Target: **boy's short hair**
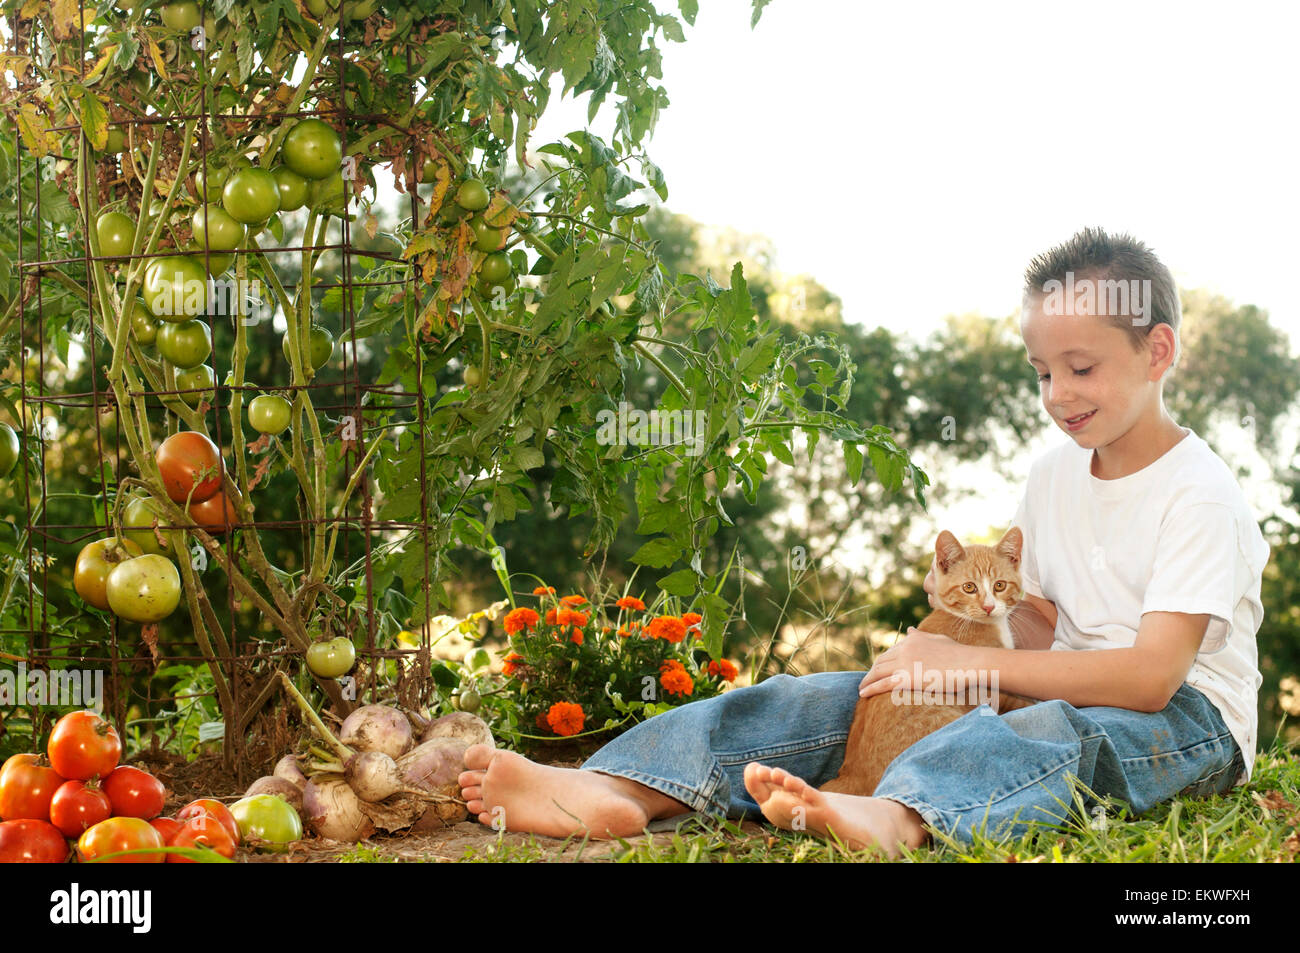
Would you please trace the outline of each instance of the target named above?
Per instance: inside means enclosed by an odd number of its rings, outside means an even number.
[[[1033,299],[1059,295],[1062,290],[1092,287],[1097,302],[1125,300],[1119,308],[1102,307],[1094,312],[1108,317],[1114,326],[1127,332],[1135,351],[1143,350],[1147,336],[1156,324],[1168,324],[1175,334],[1175,354],[1171,370],[1177,366],[1181,351],[1179,336],[1181,307],[1178,289],[1170,271],[1144,243],[1125,233],[1111,235],[1099,227],[1086,227],[1065,242],[1035,257],[1026,268],[1023,301],[1027,306]],[[1128,295],[1130,289],[1142,297],[1136,300]]]

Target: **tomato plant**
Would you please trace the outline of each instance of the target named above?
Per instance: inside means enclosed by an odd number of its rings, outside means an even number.
[[[221,459],[219,451],[208,437],[195,431],[183,431],[169,437],[159,446],[155,458],[167,495],[175,502],[201,502],[213,496],[221,487]]]
[[[156,520],[160,526],[167,524],[159,516],[152,502],[146,498],[132,497],[125,506],[122,513],[121,522],[124,537],[137,547],[138,551],[132,555],[151,554],[166,554],[166,550],[159,542],[153,527]],[[105,604],[99,608],[107,608],[105,595]]]
[[[69,858],[69,848],[63,834],[49,822],[35,819],[0,821],[0,864],[13,863],[63,863]]]
[[[318,370],[328,362],[333,354],[335,344],[333,335],[326,328],[313,324],[309,333],[309,359],[312,370]],[[286,359],[291,360],[289,338],[287,334],[282,339],[282,346]]]
[[[106,592],[110,609],[115,615],[132,622],[147,623],[158,622],[172,614],[180,603],[181,583],[179,574],[174,563],[164,555],[148,554],[128,559],[112,570],[107,579]]]
[[[177,390],[182,392],[180,396],[184,402],[192,407],[197,407],[202,399],[211,401],[215,394],[213,387],[215,376],[212,367],[203,363],[196,367],[187,369],[176,374],[175,381]]]
[[[131,538],[115,539],[111,537],[87,544],[78,555],[74,569],[74,589],[87,603],[101,610],[109,609],[106,590],[108,576],[122,561],[143,554],[143,548]]]
[[[187,511],[195,524],[211,534],[220,534],[227,531],[238,522],[238,514],[223,489],[205,501],[191,504]]]
[[[178,2],[166,3],[159,8],[160,16],[163,25],[172,30],[187,32],[200,25],[201,21],[199,6],[197,0],[178,0]]]
[[[50,821],[64,836],[76,839],[87,829],[113,815],[113,806],[108,796],[96,781],[67,780],[55,791],[50,804]]]
[[[122,752],[121,742],[114,727],[94,711],[84,710],[63,715],[56,723],[47,742],[47,752],[51,767],[64,779],[87,780],[93,777],[104,777],[116,768]]]
[[[163,863],[166,856],[163,852],[125,855],[101,860],[109,855],[120,852],[137,850],[152,851],[165,846],[162,836],[149,822],[136,817],[113,817],[99,823],[85,831],[77,841],[76,849],[80,862],[131,863]]]
[[[102,780],[102,789],[110,800],[113,814],[117,816],[127,816],[150,820],[158,816],[163,808],[166,792],[163,783],[148,772],[131,766],[121,765]]]
[[[8,424],[0,423],[0,478],[8,476],[14,469],[20,455],[20,445],[15,431]]]
[[[129,321],[133,335],[140,344],[149,345],[154,343],[159,329],[159,324],[149,312],[143,300],[135,298],[123,308],[124,318]]]
[[[208,290],[208,276],[200,259],[189,254],[155,259],[146,267],[143,288],[143,298],[148,309],[161,320],[180,323],[206,311]]]
[[[193,213],[191,221],[195,241],[200,249],[206,247],[211,250],[228,252],[237,249],[245,239],[246,228],[222,207],[214,204],[202,206]]]
[[[135,230],[135,221],[120,211],[109,211],[101,214],[96,222],[96,228],[101,256],[119,257],[131,254]]]
[[[490,200],[490,194],[482,182],[476,179],[468,179],[461,184],[456,194],[456,201],[463,209],[476,212],[487,208]]]
[[[310,180],[292,170],[286,166],[278,166],[272,169],[272,174],[275,178],[280,195],[280,211],[293,211],[303,207],[308,197]]]

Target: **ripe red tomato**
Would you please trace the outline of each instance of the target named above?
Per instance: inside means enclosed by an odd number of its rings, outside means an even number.
[[[113,816],[114,809],[108,796],[95,781],[67,780],[57,789],[50,803],[50,821],[65,837],[76,838],[89,828]]]
[[[155,817],[149,821],[150,825],[158,831],[162,837],[165,844],[169,844],[172,837],[184,826],[185,823],[173,817]]]
[[[115,728],[93,711],[85,710],[68,714],[59,719],[51,733],[47,746],[50,763],[54,770],[65,779],[88,780],[93,777],[105,777],[116,768],[122,751],[121,743]]]
[[[240,830],[236,820],[228,807],[219,801],[212,799],[197,799],[184,807],[176,813],[177,820],[186,821],[192,817],[208,814],[216,818],[230,834],[236,845],[240,844]]]
[[[48,821],[24,819],[0,822],[0,863],[64,863],[68,857],[68,846],[62,834]]]
[[[147,820],[157,817],[162,811],[166,793],[163,783],[144,770],[129,766],[118,766],[101,784],[111,802],[113,815],[135,817]]]
[[[0,820],[6,821],[24,819],[39,820],[48,822],[50,803],[56,790],[62,785],[65,779],[50,766],[40,754],[17,754],[8,759],[0,773]]]
[[[161,834],[146,821],[138,818],[114,817],[99,823],[85,831],[78,840],[76,847],[80,862],[95,862],[104,856],[122,851],[155,849],[165,846]],[[101,862],[110,863],[161,863],[165,861],[166,854],[159,852],[115,857]]]
[[[185,431],[172,435],[162,442],[155,457],[168,497],[176,502],[201,502],[215,495],[221,487],[221,457],[216,447],[208,437],[195,431]],[[189,496],[192,487],[194,496]]]
[[[236,850],[236,844],[229,830],[225,827],[220,819],[209,813],[199,813],[188,818],[168,842],[168,846],[183,847],[209,847],[227,859],[233,858]],[[192,859],[175,854],[167,854],[167,863],[196,863]]]
[[[238,522],[238,515],[224,490],[204,502],[191,505],[187,512],[197,525],[211,534],[216,535],[224,533]]]

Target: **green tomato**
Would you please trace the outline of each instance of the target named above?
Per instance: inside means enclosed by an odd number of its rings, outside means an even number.
[[[312,673],[321,678],[338,678],[348,673],[355,663],[355,649],[352,641],[342,635],[332,640],[313,643],[306,652],[307,664]]]
[[[303,835],[301,819],[293,807],[283,799],[270,794],[247,797],[230,806],[230,811],[239,826],[242,844],[257,849],[283,852],[287,845],[300,840]]]
[[[17,435],[13,428],[6,424],[0,422],[0,478],[7,477],[15,468],[20,452],[20,447]]]
[[[201,207],[194,212],[191,221],[194,237],[200,249],[206,246],[210,251],[234,251],[245,239],[245,226],[236,220],[222,207],[214,204]]]
[[[482,280],[491,284],[501,283],[511,276],[512,270],[508,257],[503,253],[498,252],[487,255],[480,267],[479,274]]]
[[[107,135],[107,140],[104,149],[102,150],[104,154],[117,154],[121,152],[125,146],[126,140],[126,135],[124,130],[118,126],[114,126],[109,128]]]
[[[438,213],[438,221],[441,226],[448,227],[454,225],[462,219],[468,212],[460,206],[451,198],[447,198]]]
[[[280,189],[273,175],[267,170],[250,167],[239,169],[230,176],[223,187],[222,202],[223,207],[236,221],[248,224],[263,222],[280,209]]]
[[[470,223],[475,235],[474,245],[478,250],[486,252],[495,252],[504,247],[509,232],[509,228],[499,228],[488,225],[481,216],[476,216]]]
[[[301,208],[307,200],[309,189],[309,180],[283,165],[272,168],[272,173],[276,181],[280,194],[280,211],[291,211]]]
[[[142,300],[137,297],[125,306],[123,317],[129,321],[132,332],[138,343],[145,345],[154,344],[160,324],[155,321]]]
[[[482,375],[478,367],[474,364],[470,364],[465,367],[463,374],[463,380],[466,387],[473,388],[478,387],[481,382]]]
[[[309,356],[312,370],[317,370],[326,364],[332,356],[334,349],[334,339],[332,334],[326,329],[318,325],[312,325],[310,332]],[[282,339],[282,348],[287,360],[291,361],[288,333]]]
[[[209,187],[219,193],[228,178],[230,171],[227,167],[209,164],[206,173],[201,166],[194,174],[197,197],[201,200],[208,201],[212,200],[208,193]]]
[[[174,563],[163,555],[150,554],[133,557],[118,564],[108,575],[106,586],[107,601],[112,612],[118,616],[129,621],[144,623],[158,622],[172,614],[179,604],[181,591],[180,577]]]
[[[324,179],[339,171],[342,160],[342,149],[340,136],[328,123],[316,118],[309,118],[298,123],[286,134],[281,151],[284,164],[291,170],[306,179],[315,180]],[[350,6],[355,4],[345,0],[345,4]]]
[[[329,176],[312,182],[309,189],[308,206],[317,212],[342,213],[346,207],[349,190],[340,169]]]
[[[476,179],[467,179],[461,185],[456,194],[456,202],[463,208],[469,211],[481,211],[488,206],[490,199],[490,194],[482,182]]]
[[[236,257],[234,252],[222,252],[210,251],[205,255],[202,249],[186,249],[194,253],[193,257],[198,261],[200,265],[205,267],[209,275],[215,277],[224,274],[230,267]]]
[[[304,3],[309,13],[318,19],[324,16],[329,9],[326,0],[304,0]]]
[[[178,2],[164,4],[160,9],[160,14],[163,25],[171,30],[188,32],[201,23],[198,0],[182,0]]]
[[[215,381],[215,377],[212,367],[208,365],[202,364],[196,367],[177,373],[175,377],[176,390],[193,392],[179,394],[185,403],[192,407],[197,407],[201,400],[212,401],[216,392],[212,388]]]
[[[207,305],[208,276],[200,260],[191,255],[165,257],[153,260],[146,269],[143,285],[143,295],[146,305],[154,315],[166,321],[178,323],[189,320],[196,314],[205,314]]]
[[[203,363],[211,353],[211,346],[209,328],[198,320],[190,320],[180,323],[167,323],[158,330],[156,345],[159,354],[179,369],[188,369],[197,367]]]
[[[96,222],[96,228],[101,256],[116,257],[131,255],[135,232],[135,222],[129,217],[118,210],[101,213]]]
[[[479,694],[472,689],[459,692],[456,707],[461,711],[469,713],[473,713],[477,711],[481,704],[481,699]]]
[[[422,164],[420,179],[420,184],[430,184],[435,183],[438,164],[432,160],[427,160]]]
[[[251,400],[248,411],[249,423],[256,430],[261,433],[277,435],[287,429],[290,423],[292,406],[289,401],[278,395],[261,395]]]
[[[161,526],[167,522],[154,508],[152,502],[146,498],[135,496],[124,507],[121,519],[124,537],[138,546],[143,553],[165,555],[167,551],[158,541],[152,528],[155,518]]]

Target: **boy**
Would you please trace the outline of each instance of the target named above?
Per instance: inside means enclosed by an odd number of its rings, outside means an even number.
[[[1034,260],[1027,271],[1021,329],[1049,416],[1073,438],[1034,463],[1014,522],[1024,533],[1022,576],[1026,597],[1012,617],[1020,649],[973,648],[917,629],[878,658],[864,679],[850,672],[775,678],[658,716],[609,743],[576,772],[536,765],[518,755],[479,747],[468,750],[462,792],[481,821],[561,837],[584,829],[597,837],[635,835],[650,821],[694,810],[734,816],[756,808],[780,828],[833,832],[852,846],[879,846],[891,855],[926,842],[926,824],[967,842],[977,828],[996,834],[1030,820],[1059,822],[1078,779],[1095,792],[1125,800],[1137,814],[1180,793],[1202,796],[1248,781],[1256,747],[1260,578],[1269,552],[1232,473],[1198,436],[1174,423],[1162,404],[1163,377],[1177,363],[1180,308],[1172,274],[1142,243],[1087,228],[1063,245]],[[837,773],[857,696],[895,689],[918,662],[924,670],[997,670],[1001,690],[1045,700],[995,718],[984,705],[910,747],[890,765],[872,798],[823,793],[815,789]]]

